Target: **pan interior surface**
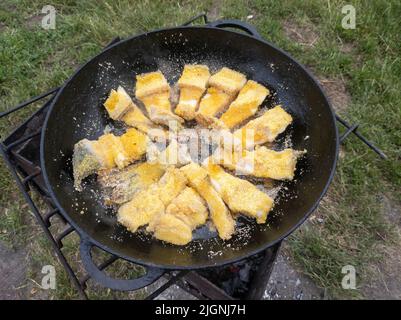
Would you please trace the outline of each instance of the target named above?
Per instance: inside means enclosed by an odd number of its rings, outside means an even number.
[[[268,247],[286,236],[305,220],[324,193],[333,174],[337,155],[337,131],[332,111],[321,89],[305,70],[285,54],[268,44],[245,35],[215,28],[189,27],[157,31],[132,38],[117,44],[94,58],[77,72],[58,95],[48,116],[42,142],[42,157],[45,179],[64,215],[80,232],[85,234],[103,249],[134,262],[166,268],[197,268],[219,265],[240,259]],[[188,246],[180,247],[166,244],[143,233],[131,233],[116,222],[115,213],[103,206],[98,192],[92,187],[78,193],[73,187],[71,159],[74,144],[83,138],[94,139],[100,136],[107,125],[112,123],[102,105],[111,90],[121,84],[132,97],[136,74],[161,70],[171,84],[178,80],[184,65],[190,63],[206,64],[213,72],[224,66],[234,69],[272,89],[274,97],[266,102],[267,107],[280,103],[292,114],[294,121],[290,128],[293,149],[307,151],[307,155],[298,162],[295,180],[286,184],[287,190],[279,198],[265,225],[257,225],[245,219],[240,219],[237,233],[230,241],[223,241],[207,232],[202,237],[202,230]]]

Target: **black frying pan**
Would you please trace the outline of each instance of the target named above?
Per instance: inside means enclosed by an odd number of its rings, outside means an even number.
[[[80,68],[60,90],[54,99],[44,125],[41,144],[41,157],[45,180],[53,198],[64,216],[78,231],[82,238],[81,253],[84,264],[95,279],[109,287],[126,290],[140,288],[161,275],[164,269],[195,269],[222,265],[242,259],[277,243],[296,229],[316,207],[326,191],[335,171],[339,143],[334,114],[322,89],[306,69],[283,51],[262,40],[252,27],[237,21],[221,21],[200,27],[180,27],[149,32],[114,44]],[[267,106],[280,103],[294,116],[294,122],[290,129],[294,149],[307,149],[307,155],[297,166],[296,181],[288,183],[285,199],[280,200],[270,214],[266,225],[258,225],[242,219],[240,228],[251,229],[225,242],[204,228],[195,235],[196,239],[189,246],[181,247],[173,246],[140,234],[131,234],[118,224],[113,213],[106,209],[91,191],[76,192],[73,187],[71,160],[74,144],[82,138],[94,139],[101,135],[106,125],[111,122],[102,105],[111,89],[121,84],[133,95],[135,75],[160,69],[171,83],[177,80],[185,63],[203,63],[215,70],[223,66],[235,69],[270,88],[275,94],[274,99],[266,102]],[[147,276],[129,282],[113,280],[97,269],[91,259],[90,250],[94,245],[127,260],[147,266]],[[248,34],[228,30],[221,27],[234,27],[245,30]]]

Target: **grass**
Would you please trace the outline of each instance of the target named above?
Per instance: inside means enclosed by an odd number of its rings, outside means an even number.
[[[363,298],[363,287],[372,279],[369,266],[383,259],[383,252],[375,249],[393,245],[397,241],[394,228],[386,222],[385,215],[380,199],[383,194],[397,207],[401,198],[401,107],[401,73],[399,31],[399,16],[401,5],[399,1],[351,1],[356,9],[356,30],[346,30],[341,27],[341,7],[349,2],[342,1],[243,1],[124,1],[84,1],[58,0],[51,3],[57,10],[56,30],[45,31],[33,22],[47,1],[18,1],[4,0],[0,5],[0,111],[62,83],[78,65],[86,61],[117,35],[123,37],[147,30],[180,24],[201,11],[217,11],[219,17],[247,20],[256,26],[262,36],[286,50],[320,76],[332,79],[343,79],[352,101],[340,114],[351,122],[360,123],[360,132],[373,141],[388,155],[388,160],[382,161],[355,137],[349,137],[343,146],[335,180],[326,199],[319,208],[317,216],[322,217],[323,223],[313,220],[289,238],[289,249],[294,260],[302,271],[308,275],[320,286],[327,289],[332,298],[350,297]],[[39,277],[37,267],[47,261],[58,265],[47,243],[42,236],[34,237],[32,243],[26,244],[27,209],[16,191],[4,163],[0,167],[1,205],[0,240],[15,246],[32,246],[32,277]],[[317,41],[310,46],[292,40],[285,32],[283,26],[288,21],[303,30],[316,33]],[[358,291],[341,290],[341,267],[348,264],[354,265],[358,273]],[[65,273],[57,266],[59,286],[57,292],[51,294],[51,298],[76,298]],[[32,111],[33,107],[1,121],[0,132],[2,137]],[[94,287],[90,292],[91,297],[108,298],[113,294]],[[75,259],[74,241],[63,249]],[[27,233],[40,233],[37,227]]]

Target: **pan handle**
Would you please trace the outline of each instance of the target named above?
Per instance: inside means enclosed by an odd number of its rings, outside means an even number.
[[[261,39],[262,39],[261,35],[260,35],[256,29],[256,28],[249,24],[239,20],[229,19],[225,19],[227,20],[219,20],[211,22],[208,23],[208,26],[219,28],[233,28],[242,30],[256,38]]]
[[[91,253],[92,247],[94,246],[92,242],[86,238],[82,238],[80,245],[80,254],[82,262],[88,274],[100,284],[105,287],[115,290],[124,291],[130,291],[137,290],[144,287],[149,285],[155,281],[162,276],[165,272],[165,270],[157,268],[151,267],[146,267],[146,274],[142,276],[135,279],[126,280],[124,279],[116,279],[112,278],[99,269],[97,265],[93,261]]]

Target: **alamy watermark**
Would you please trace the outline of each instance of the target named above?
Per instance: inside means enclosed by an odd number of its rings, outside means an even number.
[[[342,19],[341,24],[344,29],[355,29],[356,27],[356,11],[354,6],[352,5],[346,5],[342,7],[341,11],[344,15],[344,17]]]
[[[343,269],[341,270],[342,274],[346,274],[345,275],[342,279],[341,285],[343,289],[349,290],[350,289],[356,289],[356,270],[354,266],[350,265],[347,265],[341,268]]]
[[[168,130],[168,136],[161,135],[160,129],[151,129],[147,134],[155,139],[148,139],[146,154],[147,161],[153,163],[160,163],[164,165],[181,165],[191,162],[218,164],[225,164],[235,171],[237,175],[245,175],[252,174],[254,170],[255,153],[250,151],[254,146],[258,144],[255,138],[255,130],[251,129],[243,129],[239,136],[226,129],[195,129],[187,128],[182,130],[178,133],[173,130]],[[170,128],[174,126],[174,121],[169,124]]]
[[[56,10],[54,6],[50,5],[46,5],[42,8],[41,13],[44,14],[44,15],[41,21],[41,25],[43,29],[48,30],[57,28],[56,27]]]
[[[56,271],[54,266],[52,265],[46,265],[42,267],[41,273],[45,275],[42,278],[41,285],[42,289],[47,289],[45,290],[52,289],[56,289]]]

